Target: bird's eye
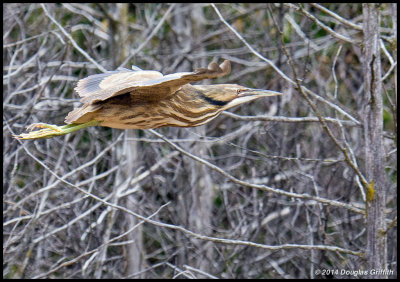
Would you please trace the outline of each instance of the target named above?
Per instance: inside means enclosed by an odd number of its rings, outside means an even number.
[[[244,90],[238,89],[236,90],[237,94],[237,95]]]

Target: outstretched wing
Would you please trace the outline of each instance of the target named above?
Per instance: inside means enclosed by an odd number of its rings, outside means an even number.
[[[225,60],[220,66],[214,62],[210,63],[207,68],[198,69],[193,72],[184,72],[171,74],[163,76],[160,72],[154,71],[147,71],[137,70],[133,71],[126,69],[119,69],[115,71],[110,71],[103,74],[92,75],[79,81],[75,89],[82,98],[80,102],[92,104],[99,101],[103,101],[119,95],[129,93],[134,96],[139,96],[143,100],[155,100],[165,98],[173,94],[182,86],[188,83],[208,79],[215,78],[229,74],[231,69],[229,61]]]
[[[81,101],[85,103],[90,102],[96,102],[92,100],[102,101],[114,96],[126,93],[125,89],[135,84],[139,84],[149,80],[159,79],[164,76],[160,72],[154,71],[132,71],[128,69],[120,68],[115,71],[109,71],[105,73],[92,75],[78,81],[77,87],[74,89],[82,99]]]

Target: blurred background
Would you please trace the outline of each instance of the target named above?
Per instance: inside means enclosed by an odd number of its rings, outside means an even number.
[[[363,269],[367,236],[364,212],[366,195],[355,170],[345,160],[344,154],[322,126],[309,104],[296,88],[296,78],[309,90],[308,95],[340,144],[346,147],[358,169],[363,173],[365,168],[363,129],[364,92],[362,33],[363,10],[361,4],[294,5],[290,4],[111,4],[3,4],[3,278],[292,278],[353,277],[318,273],[316,269]],[[148,130],[120,130],[103,127],[92,127],[64,136],[41,140],[20,141],[12,138],[10,134],[21,134],[31,123],[40,122],[62,125],[66,114],[80,105],[78,96],[73,90],[78,80],[89,75],[132,65],[166,74],[205,67],[212,61],[220,63],[225,59],[232,61],[232,72],[229,76],[200,83],[235,83],[248,87],[281,91],[283,96],[260,99],[232,109],[203,126],[192,128],[162,128],[155,130],[184,150],[218,167],[235,180],[189,157]],[[383,97],[383,160],[386,195],[385,213],[389,227],[397,211],[397,122],[396,118],[397,104],[397,15],[395,5],[381,4],[381,18]],[[388,266],[394,270],[397,265],[397,228],[387,230]]]

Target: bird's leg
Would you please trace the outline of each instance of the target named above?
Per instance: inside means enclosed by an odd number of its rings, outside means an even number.
[[[62,126],[53,125],[49,124],[41,123],[35,123],[29,126],[28,126],[27,130],[30,131],[36,128],[43,128],[43,129],[22,134],[18,135],[13,135],[14,138],[19,139],[29,139],[50,138],[56,136],[64,135],[73,132],[90,126],[94,126],[99,125],[100,122],[94,120],[89,122],[80,124],[70,124]]]

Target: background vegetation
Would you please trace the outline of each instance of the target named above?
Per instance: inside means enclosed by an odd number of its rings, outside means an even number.
[[[397,271],[397,118],[397,5],[328,4],[330,5],[258,4],[150,4],[3,4],[3,278],[274,278],[357,277],[350,271],[370,270],[374,262],[380,267]],[[232,75],[208,83],[237,83],[245,86],[280,91],[284,95],[258,100],[235,108],[199,128],[162,128],[155,131],[124,130],[94,127],[61,137],[31,141],[14,140],[10,135],[22,133],[28,125],[35,122],[62,124],[67,113],[80,104],[74,88],[78,79],[103,71],[134,65],[166,74],[179,71],[188,71],[227,59],[232,63]]]

